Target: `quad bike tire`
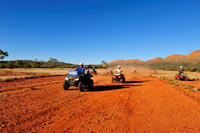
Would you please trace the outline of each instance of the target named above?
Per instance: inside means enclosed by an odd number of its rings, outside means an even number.
[[[125,78],[122,78],[121,81],[123,83],[125,83]]]
[[[89,85],[88,88],[90,90],[91,90],[95,87],[94,86],[93,80],[91,80]]]
[[[188,79],[189,78],[185,77],[184,76],[183,81],[188,81]]]
[[[115,81],[115,79],[113,77],[111,82],[114,83]]]
[[[65,90],[69,90],[70,85],[65,81],[63,84],[63,89]]]
[[[180,80],[180,78],[179,77],[175,77],[175,80]]]
[[[85,91],[86,89],[86,84],[83,82],[79,82],[78,87],[80,91]]]

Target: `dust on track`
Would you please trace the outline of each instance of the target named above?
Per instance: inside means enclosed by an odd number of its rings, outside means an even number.
[[[0,83],[0,94],[6,96],[0,98],[0,111],[1,115],[0,120],[0,132],[192,132],[190,133],[200,132],[200,103],[191,98],[192,94],[185,95],[184,92],[170,86],[165,81],[152,77],[127,74],[126,76],[128,82],[124,84],[118,83],[111,83],[111,76],[95,76],[94,79],[95,87],[93,91],[87,92],[80,92],[74,86],[67,91],[62,90],[62,83],[64,79],[64,76],[40,78]],[[200,98],[199,93],[194,97]]]

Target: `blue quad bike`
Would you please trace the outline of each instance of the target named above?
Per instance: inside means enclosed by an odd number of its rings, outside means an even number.
[[[84,91],[91,90],[93,87],[93,80],[90,78],[94,77],[87,71],[83,72],[85,73],[80,74],[76,71],[72,70],[70,70],[65,78],[65,80],[63,84],[63,89],[65,90],[69,90],[70,86],[74,86],[78,87],[80,91]]]

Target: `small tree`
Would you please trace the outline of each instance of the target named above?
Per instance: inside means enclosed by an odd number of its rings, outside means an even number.
[[[103,67],[107,68],[108,66],[107,62],[103,60],[101,63]]]
[[[7,64],[7,68],[14,68],[14,63],[12,62],[8,62]]]
[[[24,64],[22,60],[16,60],[14,64],[15,67],[19,68],[23,67]]]
[[[23,67],[26,68],[31,68],[31,65],[28,63],[26,63],[26,65],[25,63]]]
[[[54,63],[58,62],[58,60],[54,58],[49,58],[49,61],[48,62]]]
[[[2,60],[6,57],[8,56],[8,52],[4,51],[0,49],[0,60]]]
[[[38,62],[31,62],[30,64],[31,68],[39,68],[40,66]]]
[[[103,64],[107,64],[106,61],[103,60],[101,63],[103,66]]]

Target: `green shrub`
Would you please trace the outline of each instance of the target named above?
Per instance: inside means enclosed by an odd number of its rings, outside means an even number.
[[[6,65],[2,63],[0,63],[0,68],[6,68]]]
[[[14,68],[15,67],[13,62],[8,62],[7,64],[7,68]]]

